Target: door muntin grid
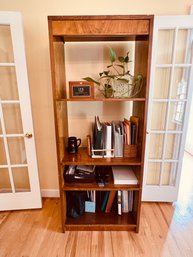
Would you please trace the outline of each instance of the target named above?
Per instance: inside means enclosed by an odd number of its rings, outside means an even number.
[[[149,140],[149,153],[147,167],[146,185],[175,186],[179,163],[181,145],[184,128],[184,121],[187,104],[187,99],[192,69],[192,29],[189,28],[162,29],[158,33],[158,46],[155,66],[154,85],[153,95],[151,107],[151,120],[148,131],[150,139]],[[163,43],[167,45],[167,47],[163,47]],[[184,52],[184,45],[186,45],[186,49]]]
[[[26,153],[24,138],[24,134],[23,130],[21,113],[20,108],[20,103],[17,84],[17,80],[15,68],[13,49],[12,42],[11,29],[9,25],[0,25],[0,79],[1,77],[0,86],[0,147],[1,151],[0,160],[0,193],[30,192],[30,186]]]

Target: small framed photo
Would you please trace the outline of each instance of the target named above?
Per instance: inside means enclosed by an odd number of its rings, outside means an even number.
[[[72,99],[93,99],[94,97],[94,84],[93,82],[81,81],[69,81],[69,98]]]

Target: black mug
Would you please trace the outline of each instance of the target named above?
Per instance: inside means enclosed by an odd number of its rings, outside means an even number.
[[[68,140],[68,152],[71,153],[77,153],[78,151],[78,147],[79,147],[81,143],[81,139],[80,138],[78,139],[75,137],[69,137]]]

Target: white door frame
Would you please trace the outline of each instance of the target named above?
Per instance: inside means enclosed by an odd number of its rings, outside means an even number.
[[[39,182],[37,162],[32,118],[30,97],[27,70],[23,33],[22,18],[20,12],[0,12],[0,25],[6,26],[10,26],[14,61],[12,62],[0,62],[0,67],[14,67],[15,69],[18,89],[19,100],[6,100],[0,99],[0,114],[2,129],[2,135],[0,135],[4,141],[7,163],[5,166],[0,164],[0,168],[6,168],[9,172],[9,176],[11,184],[11,192],[0,192],[0,210],[11,210],[20,209],[37,208],[41,208],[42,206]],[[21,115],[23,130],[23,134],[6,134],[2,106],[6,104],[20,104]],[[7,140],[10,137],[20,137],[24,138],[24,141],[26,153],[27,164],[14,164],[10,162],[9,151]],[[29,180],[30,186],[30,192],[18,192],[15,190],[13,174],[12,173],[12,168],[16,168],[27,167],[28,171]],[[31,133],[32,137],[30,138],[26,137],[26,133]]]
[[[145,152],[144,175],[143,184],[142,201],[161,201],[172,202],[177,200],[179,186],[181,173],[182,162],[185,144],[186,134],[187,130],[189,113],[191,101],[191,97],[193,88],[193,70],[192,59],[191,62],[191,67],[189,84],[186,102],[186,109],[183,120],[184,124],[181,132],[182,136],[179,153],[179,157],[176,163],[177,167],[175,182],[175,186],[171,185],[148,185],[146,184],[148,172],[148,158],[150,142],[150,136],[152,132],[151,127],[152,106],[153,102],[153,94],[155,77],[156,63],[156,57],[158,41],[158,31],[161,29],[172,29],[176,30],[176,28],[185,29],[193,29],[193,20],[191,15],[184,15],[180,16],[154,16],[154,26],[152,48],[152,56],[150,78],[150,83],[149,102],[148,106],[147,127],[147,132]],[[158,160],[150,160],[153,162],[158,162]],[[164,132],[158,131],[156,133],[162,133]],[[165,164],[168,160],[163,160]],[[162,99],[159,100],[162,101]],[[169,133],[169,131],[166,132]]]

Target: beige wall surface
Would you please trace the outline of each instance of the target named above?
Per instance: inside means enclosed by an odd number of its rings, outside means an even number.
[[[30,86],[32,109],[35,133],[40,181],[41,189],[58,189],[58,185],[54,129],[53,110],[52,102],[51,79],[49,51],[47,15],[106,15],[110,14],[114,15],[123,14],[143,14],[166,15],[174,15],[189,14],[191,5],[193,4],[193,0],[171,0],[167,1],[161,0],[138,0],[134,1],[128,0],[119,0],[119,1],[105,0],[92,1],[84,0],[80,1],[70,0],[63,1],[59,0],[52,1],[46,0],[35,0],[31,1],[17,0],[5,0],[7,1],[0,0],[0,11],[17,11],[21,12],[23,19],[24,32],[29,81]]]

